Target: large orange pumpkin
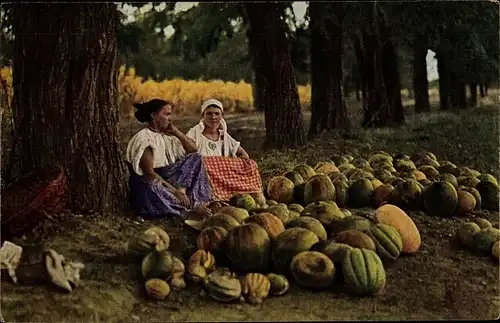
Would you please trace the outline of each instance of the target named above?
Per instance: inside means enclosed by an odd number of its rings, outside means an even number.
[[[414,222],[403,210],[396,206],[391,204],[384,204],[375,210],[375,222],[389,225],[395,228],[401,235],[403,242],[403,246],[402,253],[409,254],[415,253],[420,248],[421,242],[421,236]]]

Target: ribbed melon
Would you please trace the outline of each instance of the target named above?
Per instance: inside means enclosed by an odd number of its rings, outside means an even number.
[[[386,283],[386,276],[384,267],[380,258],[373,250],[354,248],[348,252],[342,264],[342,271],[344,276],[344,280],[352,292],[362,295],[372,294],[376,294],[382,291]]]
[[[384,260],[394,260],[401,254],[403,247],[403,241],[401,236],[397,230],[393,227],[389,225],[385,224],[374,224],[367,233],[371,237],[374,242],[376,246],[376,251],[379,256]]]

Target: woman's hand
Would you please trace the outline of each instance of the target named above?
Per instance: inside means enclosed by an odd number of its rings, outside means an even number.
[[[172,192],[174,195],[179,201],[181,205],[187,208],[189,208],[191,204],[189,198],[186,193],[178,189],[177,189],[173,192]]]

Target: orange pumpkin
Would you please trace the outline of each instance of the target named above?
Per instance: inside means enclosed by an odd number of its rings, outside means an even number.
[[[396,206],[391,204],[384,204],[375,210],[375,222],[389,225],[395,228],[401,235],[403,242],[403,246],[402,253],[409,254],[415,253],[420,248],[421,242],[421,236],[414,222],[403,210]]]

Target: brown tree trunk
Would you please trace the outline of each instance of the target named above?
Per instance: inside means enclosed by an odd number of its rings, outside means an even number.
[[[414,52],[413,61],[413,89],[415,96],[415,105],[414,109],[416,113],[429,112],[430,110],[430,106],[428,89],[427,66],[426,62],[427,48],[422,40],[416,39],[413,45],[413,54]]]
[[[439,85],[440,109],[440,110],[445,111],[450,109],[450,85],[449,70],[448,63],[444,55],[440,53],[436,53],[437,59],[437,64],[439,79],[438,81]]]
[[[305,134],[301,109],[294,71],[290,55],[289,41],[286,37],[284,22],[280,19],[281,14],[278,3],[244,3],[245,8],[250,24],[249,45],[252,55],[252,62],[256,77],[256,83],[259,99],[258,104],[262,104],[265,115],[266,135],[264,147],[269,149],[276,148],[296,148],[305,145]]]
[[[458,105],[459,109],[467,109],[468,105],[467,107],[466,90],[466,85],[464,81],[460,80],[458,82]]]
[[[384,80],[384,70],[381,43],[380,39],[377,8],[375,2],[372,5],[372,13],[369,17],[369,23],[368,24],[371,28],[364,30],[363,34],[364,56],[364,74],[366,79],[367,93],[367,97],[363,105],[364,113],[364,118],[362,124],[363,127],[381,127],[390,125],[393,121],[393,117]]]
[[[329,14],[331,4],[318,2],[311,2],[309,7],[311,36],[311,84],[312,88],[311,105],[311,123],[309,129],[308,137],[311,138],[326,130],[337,129],[345,129],[349,128],[346,109],[343,103],[342,92],[342,69],[341,52],[342,54],[340,17],[333,17]]]
[[[68,207],[74,211],[85,212],[93,210],[102,212],[123,210],[127,200],[127,178],[122,156],[118,126],[117,77],[117,46],[115,32],[117,21],[116,5],[112,3],[99,3],[77,4],[17,4],[14,11],[15,54],[13,79],[15,107],[13,112],[18,139],[16,165],[18,175],[49,165],[62,165],[69,180]]]
[[[366,98],[366,92],[367,84],[366,86],[367,76],[365,70],[365,64],[363,54],[363,49],[361,44],[362,40],[358,37],[354,37],[354,45],[357,62],[356,66],[357,66],[358,77],[357,78],[357,87],[361,93],[361,98],[358,92],[357,97],[358,101],[362,101],[365,102]]]
[[[469,84],[470,94],[470,103],[471,107],[475,107],[477,104],[477,84],[475,83],[471,83]]]
[[[382,67],[385,89],[386,89],[389,106],[388,108],[390,112],[388,116],[386,116],[388,124],[393,125],[398,125],[404,123],[404,113],[401,95],[401,87],[399,69],[397,55],[395,47],[391,39],[389,38],[385,27],[383,27],[384,32],[382,34],[384,38],[384,45],[382,49]]]
[[[452,109],[455,110],[459,108],[459,92],[460,84],[457,73],[451,69],[450,68],[449,75],[450,83],[449,92],[450,104]]]

